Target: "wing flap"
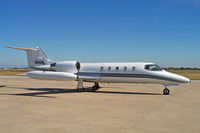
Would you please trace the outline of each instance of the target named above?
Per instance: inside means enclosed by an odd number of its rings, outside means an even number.
[[[99,76],[78,76],[79,79],[86,80],[100,80],[102,78]]]

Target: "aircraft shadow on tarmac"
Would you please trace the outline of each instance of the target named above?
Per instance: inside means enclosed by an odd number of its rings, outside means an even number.
[[[2,87],[6,87],[6,85],[0,85],[0,89]]]
[[[76,89],[68,89],[52,88],[24,88],[10,87],[6,87],[8,88],[23,89],[25,90],[36,91],[38,92],[25,93],[9,94],[0,94],[1,95],[9,95],[26,96],[40,97],[49,98],[55,98],[57,97],[51,96],[44,96],[42,95],[54,94],[71,93],[81,93],[76,91],[78,90]],[[122,94],[143,95],[161,95],[163,94],[155,93],[146,93],[134,92],[130,92],[114,91],[109,91],[101,90],[101,89],[98,91],[92,91],[92,89],[90,88],[85,88],[85,92],[97,93],[114,94]],[[82,93],[84,93],[83,91]]]

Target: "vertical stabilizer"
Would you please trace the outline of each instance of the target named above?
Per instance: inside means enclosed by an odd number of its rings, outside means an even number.
[[[8,46],[7,48],[15,49],[19,50],[23,50],[26,51],[27,55],[28,65],[31,69],[32,68],[36,66],[47,65],[49,65],[53,63],[45,54],[40,47],[27,48],[23,48],[11,47]]]

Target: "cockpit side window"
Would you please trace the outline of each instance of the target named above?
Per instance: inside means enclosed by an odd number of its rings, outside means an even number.
[[[162,71],[162,67],[161,69],[158,65],[154,64],[151,64],[153,65],[145,65],[145,69],[151,71]]]

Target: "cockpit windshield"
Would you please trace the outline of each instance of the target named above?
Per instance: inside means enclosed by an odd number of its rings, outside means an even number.
[[[157,65],[155,64],[151,64],[149,65],[145,65],[145,69],[147,70],[154,71],[162,71],[163,69]]]

